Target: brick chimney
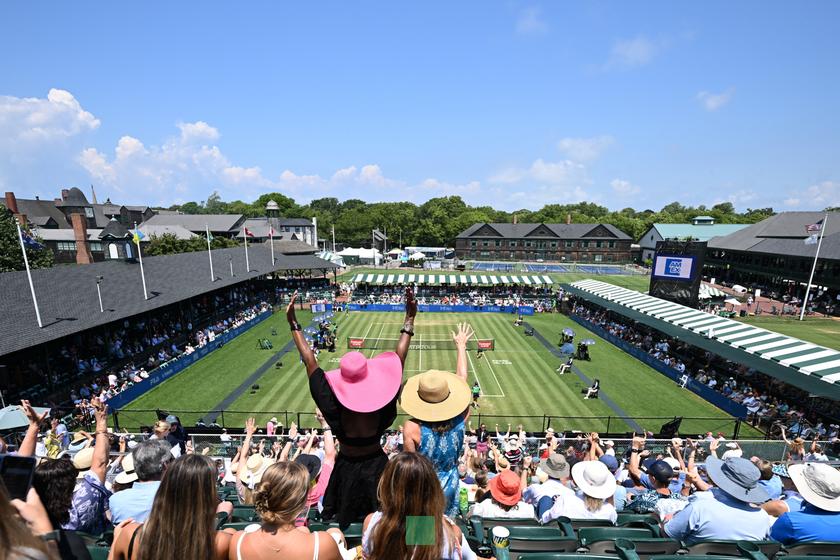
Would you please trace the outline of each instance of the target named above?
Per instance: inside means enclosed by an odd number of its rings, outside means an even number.
[[[93,262],[92,255],[90,251],[87,236],[87,232],[86,219],[83,213],[71,213],[71,220],[74,232],[77,250],[76,257],[77,264],[89,264]]]
[[[18,209],[15,195],[13,192],[7,191],[5,194],[5,204],[8,209],[14,214],[18,214],[19,213]]]
[[[514,213],[513,218],[513,224],[517,224],[518,222],[518,218],[516,213]]]
[[[61,192],[61,199],[62,201],[66,200],[67,197],[69,193],[69,190],[67,189],[62,189]]]
[[[571,214],[569,213],[567,213],[566,222],[567,225],[571,224]]]

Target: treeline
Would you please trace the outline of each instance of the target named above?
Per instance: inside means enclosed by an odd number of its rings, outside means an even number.
[[[595,203],[552,204],[535,211],[523,209],[512,212],[497,210],[489,206],[470,207],[458,196],[433,198],[420,205],[409,202],[386,202],[370,203],[356,199],[341,201],[333,197],[317,199],[303,206],[281,193],[266,193],[251,203],[238,201],[224,202],[217,193],[213,193],[206,201],[184,203],[169,208],[190,214],[241,214],[251,217],[264,216],[266,203],[271,199],[279,204],[281,216],[307,218],[318,217],[319,237],[330,240],[330,228],[335,226],[336,241],[349,245],[370,244],[372,229],[388,230],[389,246],[398,244],[401,237],[403,245],[451,246],[457,234],[477,222],[512,222],[515,216],[519,223],[565,223],[568,215],[573,223],[607,223],[618,227],[636,240],[654,223],[689,223],[692,218],[699,215],[711,215],[720,223],[755,223],[774,214],[773,208],[748,209],[744,214],[736,212],[734,206],[727,202],[708,207],[703,205],[692,207],[673,202],[659,210],[626,208],[619,211],[612,211]]]

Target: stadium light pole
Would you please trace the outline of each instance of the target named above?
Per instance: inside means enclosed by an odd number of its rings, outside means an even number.
[[[100,311],[102,313],[104,313],[104,309],[102,300],[101,291],[100,285],[104,278],[103,276],[97,276],[96,279],[96,286]]]

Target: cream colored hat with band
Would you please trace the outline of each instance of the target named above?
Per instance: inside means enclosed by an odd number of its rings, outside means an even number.
[[[401,406],[408,414],[421,421],[434,422],[439,422],[451,419],[464,412],[471,402],[471,395],[470,388],[464,380],[452,373],[438,370],[430,370],[407,379],[402,391],[401,400]]]

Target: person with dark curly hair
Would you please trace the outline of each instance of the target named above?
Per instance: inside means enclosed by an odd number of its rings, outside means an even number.
[[[66,458],[47,460],[39,465],[34,473],[33,486],[37,492],[46,510],[53,527],[61,527],[69,522],[73,493],[76,483],[78,472],[70,459]],[[84,560],[90,557],[83,539],[74,531],[59,529],[58,550],[62,560]]]

